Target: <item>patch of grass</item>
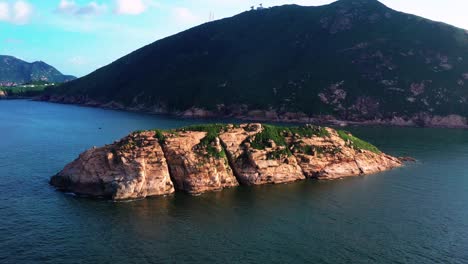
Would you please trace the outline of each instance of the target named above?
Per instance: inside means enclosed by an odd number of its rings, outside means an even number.
[[[314,136],[323,137],[329,137],[330,135],[328,131],[323,127],[308,125],[304,126],[298,127],[290,127],[284,128],[294,135],[298,135],[302,137],[309,137],[309,138]]]
[[[226,159],[226,153],[222,147],[220,152],[214,145],[216,139],[221,131],[225,131],[228,125],[222,124],[207,124],[205,125],[195,125],[182,128],[182,130],[187,131],[191,131],[206,132],[206,135],[200,142],[196,147],[206,150],[208,157],[213,157],[219,159]]]
[[[278,147],[282,147],[284,148],[274,150],[267,153],[267,159],[279,159],[291,156],[292,154],[288,147],[287,143],[286,143],[284,135],[287,130],[283,127],[268,125],[263,125],[263,131],[255,135],[251,143],[251,147],[255,149],[261,150],[265,150],[267,148],[272,147],[271,145],[272,140],[276,145]]]
[[[271,147],[273,141],[276,146],[282,148],[272,151],[267,154],[269,159],[277,159],[286,156],[291,156],[292,154],[286,141],[285,137],[288,136],[311,137],[315,136],[322,137],[326,137],[330,136],[327,130],[321,127],[308,125],[300,127],[286,127],[270,125],[262,125],[264,130],[251,138],[251,147],[255,149],[264,150]],[[208,157],[214,157],[219,159],[226,158],[226,154],[224,149],[219,150],[216,146],[215,142],[221,132],[226,131],[228,126],[225,124],[204,124],[202,125],[194,125],[176,129],[166,130],[154,129],[155,137],[159,143],[164,144],[167,138],[166,133],[175,133],[185,131],[189,131],[206,132],[206,135],[195,148],[198,153],[202,153]],[[312,146],[306,146],[298,151],[311,155],[321,151]],[[236,125],[235,128],[240,126]]]
[[[297,135],[301,137],[305,137],[309,138],[314,136],[323,137],[329,137],[330,135],[326,129],[322,127],[308,125],[304,126],[296,127],[287,127],[267,125],[263,125],[264,129],[262,132],[256,135],[252,143],[252,147],[259,149],[265,149],[265,147],[268,147],[270,140],[274,141],[278,146],[286,146],[285,136],[290,135],[292,136]]]
[[[205,125],[194,125],[182,128],[183,130],[188,131],[192,131],[205,132],[208,134],[201,140],[200,144],[205,145],[209,144],[215,140],[219,135],[220,132],[225,130],[227,126],[228,125],[222,124],[207,124]]]
[[[278,150],[273,151],[267,154],[267,159],[276,159],[281,158],[285,156],[291,156],[292,154],[287,143],[285,139],[286,136],[293,136],[297,135],[300,137],[305,137],[309,138],[314,136],[323,137],[329,137],[330,135],[326,129],[321,127],[308,125],[299,127],[286,127],[267,125],[263,125],[264,130],[253,138],[251,145],[254,149],[264,150],[269,147],[271,147],[271,143],[272,141],[278,146],[284,147],[284,149]],[[300,152],[305,154],[312,155],[321,151],[315,147],[311,146],[293,146],[296,148],[300,148]]]
[[[208,156],[213,157],[217,159],[227,159],[227,157],[224,149],[222,147],[220,152],[214,147],[210,145],[206,147],[206,149]]]
[[[271,141],[272,141],[278,146],[287,146],[285,139],[283,135],[285,129],[286,128],[269,125],[263,125],[263,131],[255,135],[253,141],[252,139],[251,146],[254,148],[259,150],[263,150],[271,145]]]
[[[166,137],[163,132],[162,130],[154,130],[155,132],[155,136],[154,136],[158,141],[160,144],[164,144],[166,141]]]
[[[378,148],[371,144],[356,137],[355,137],[350,133],[346,131],[341,130],[337,130],[338,134],[344,141],[349,142],[350,146],[358,150],[367,150],[375,153],[380,154],[381,152]]]

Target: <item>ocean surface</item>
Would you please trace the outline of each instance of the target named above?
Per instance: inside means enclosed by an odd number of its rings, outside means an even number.
[[[241,187],[194,197],[181,193],[172,196],[152,198],[130,202],[114,202],[81,198],[55,191],[48,183],[49,178],[88,148],[113,142],[134,130],[154,128],[173,128],[200,122],[157,116],[22,100],[0,101],[0,263],[279,263],[468,263],[468,130],[376,127],[346,128],[358,136],[370,141],[389,154],[414,157],[419,161],[403,168],[375,175],[332,181],[305,181],[293,184],[252,187]]]

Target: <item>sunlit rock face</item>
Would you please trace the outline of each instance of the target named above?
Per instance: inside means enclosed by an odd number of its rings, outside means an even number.
[[[287,153],[287,146],[279,146],[272,140],[268,142],[263,148],[257,148],[252,145],[252,142],[258,134],[263,133],[264,127],[260,124],[240,125],[238,128],[230,127],[227,131],[220,134],[220,138],[226,147],[226,150],[232,166],[240,182],[247,185],[257,185],[271,183],[285,183],[305,179],[305,178],[297,162],[295,157]]]
[[[100,196],[117,200],[143,198],[149,196],[164,195],[174,193],[174,187],[171,180],[166,160],[161,147],[156,138],[154,138],[154,132],[145,132],[143,133],[134,133],[113,144],[98,148],[93,148],[80,155],[78,159],[67,165],[64,169],[51,179],[51,184],[61,189],[84,195],[95,196]]]
[[[51,184],[61,190],[94,197],[101,197],[117,200],[124,200],[172,194],[176,190],[198,195],[208,191],[216,191],[241,185],[254,185],[288,183],[308,178],[317,179],[331,179],[376,173],[391,169],[403,165],[400,160],[380,152],[376,147],[355,137],[347,132],[308,125],[301,127],[279,127],[255,123],[236,125],[202,125],[166,131],[157,130],[153,131],[136,132],[110,145],[90,149],[82,154],[51,179]]]
[[[167,160],[176,189],[184,191],[193,194],[197,194],[209,191],[220,190],[224,188],[233,187],[238,185],[237,181],[225,155],[214,156],[207,152],[200,144],[201,140],[206,136],[207,132],[196,132],[187,131],[173,134],[167,132],[165,141],[163,147],[166,154]],[[218,153],[224,153],[219,139],[212,142],[214,150]]]

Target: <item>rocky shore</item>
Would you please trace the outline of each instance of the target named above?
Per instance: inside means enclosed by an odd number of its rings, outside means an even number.
[[[93,197],[101,197],[117,200],[136,199],[145,197],[171,194],[177,190],[195,194],[243,185],[253,185],[287,183],[307,179],[331,179],[376,173],[403,166],[400,159],[382,153],[374,146],[355,137],[348,132],[308,125],[300,127],[279,127],[254,123],[238,125],[224,125],[218,124],[193,126],[174,130],[159,130],[135,132],[113,144],[98,148],[93,148],[83,153],[50,180],[51,184],[60,190]]]
[[[8,94],[8,92],[6,91],[0,90],[0,100],[11,100],[28,99],[34,99],[34,97],[23,96],[13,95]]]
[[[174,112],[168,111],[164,106],[137,104],[128,106],[118,102],[102,102],[91,99],[85,96],[58,96],[42,95],[44,96],[35,97],[34,100],[65,104],[71,104],[117,110],[155,114],[160,114],[171,115],[184,118],[195,118],[199,119],[210,118],[231,118],[253,122],[272,122],[313,124],[322,125],[338,126],[357,125],[378,125],[408,127],[426,127],[449,128],[468,128],[468,119],[463,116],[455,114],[447,115],[437,115],[427,112],[422,112],[415,114],[404,116],[397,115],[388,117],[382,117],[366,118],[359,116],[351,116],[346,119],[341,119],[331,115],[323,115],[311,116],[301,112],[292,112],[273,110],[268,110],[250,109],[245,105],[220,106],[215,110],[208,110],[194,107],[184,111]]]

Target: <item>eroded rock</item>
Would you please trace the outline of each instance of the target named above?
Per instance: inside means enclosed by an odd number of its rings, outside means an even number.
[[[141,133],[134,133],[127,137],[111,145],[99,148],[93,148],[80,155],[79,158],[68,165],[60,172],[51,179],[51,184],[62,190],[84,195],[108,197],[117,200],[143,198],[148,196],[165,195],[173,193],[174,189],[162,148],[154,136],[156,132],[145,132]]]
[[[302,127],[279,127],[255,123],[238,125],[203,125],[173,130],[136,132],[113,144],[98,148],[92,148],[82,154],[51,179],[50,183],[61,190],[96,197],[103,197],[119,200],[142,198],[149,196],[166,195],[178,190],[193,194],[219,190],[240,185],[252,185],[286,183],[310,178],[321,179],[332,179],[379,172],[402,166],[402,162],[398,159],[380,152],[376,147],[356,138],[347,132],[307,125]]]
[[[226,131],[220,134],[220,138],[226,147],[226,151],[232,167],[238,179],[242,184],[249,185],[256,185],[274,183],[286,183],[306,179],[298,165],[295,157],[287,151],[287,146],[282,146],[273,141],[269,142],[263,146],[255,146],[255,139],[264,131],[265,127],[260,124],[250,124],[230,128]]]
[[[379,152],[377,149],[370,145],[369,150],[357,148],[354,142],[350,140],[345,141],[335,130],[323,127],[324,131],[318,131],[316,135],[310,137],[296,134],[287,138],[288,142],[293,146],[293,151],[304,174],[307,178],[328,179],[333,179],[367,174],[371,174],[388,170],[402,165],[401,161],[398,159]],[[350,135],[345,135],[354,140],[359,140]],[[320,134],[326,134],[326,136],[320,136]]]
[[[207,132],[187,131],[178,131],[171,133],[165,133],[165,140],[163,146],[174,184],[177,189],[193,194],[197,194],[209,191],[220,190],[224,188],[233,187],[239,185],[228,163],[226,156],[218,138],[215,138],[213,142],[201,143],[202,140],[207,136]]]

